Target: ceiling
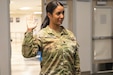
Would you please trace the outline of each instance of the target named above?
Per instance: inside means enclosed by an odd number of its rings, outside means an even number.
[[[42,5],[42,0],[10,0],[10,14],[31,14],[35,12],[38,12],[38,14],[41,14],[42,10],[42,6],[41,3]],[[19,9],[23,7],[29,7],[29,9],[23,10]]]

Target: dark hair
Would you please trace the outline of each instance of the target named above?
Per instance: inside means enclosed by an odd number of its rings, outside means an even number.
[[[63,4],[58,1],[52,1],[48,3],[46,7],[46,13],[50,12],[48,13],[52,14],[56,7],[59,5],[63,6]],[[45,26],[49,25],[49,23],[50,21],[48,16],[46,14],[46,16],[43,22],[42,21],[41,29],[47,27]]]

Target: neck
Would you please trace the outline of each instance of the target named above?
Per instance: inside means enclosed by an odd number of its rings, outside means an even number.
[[[51,25],[50,23],[49,27],[57,32],[61,32],[61,28],[60,25]]]

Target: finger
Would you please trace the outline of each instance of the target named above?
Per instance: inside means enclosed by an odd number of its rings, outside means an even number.
[[[26,18],[26,26],[28,30],[28,25],[27,20]]]
[[[37,25],[32,28],[34,29],[38,26]]]

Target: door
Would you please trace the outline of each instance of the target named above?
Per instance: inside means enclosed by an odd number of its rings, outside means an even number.
[[[112,53],[111,55],[112,51],[112,9],[110,8],[96,8],[94,15],[95,15],[95,19],[94,32],[93,30],[94,34],[93,32],[94,46],[94,51],[95,55],[94,53],[94,59],[97,60],[107,60],[112,58]]]
[[[94,19],[93,34],[93,45],[94,57],[94,61],[95,63],[93,64],[107,63],[112,62],[112,55],[113,57],[112,52],[112,44],[113,46],[112,41],[113,37],[112,32],[112,8],[108,7],[97,7],[95,8],[94,9]],[[97,72],[98,70],[98,65],[97,67]]]

